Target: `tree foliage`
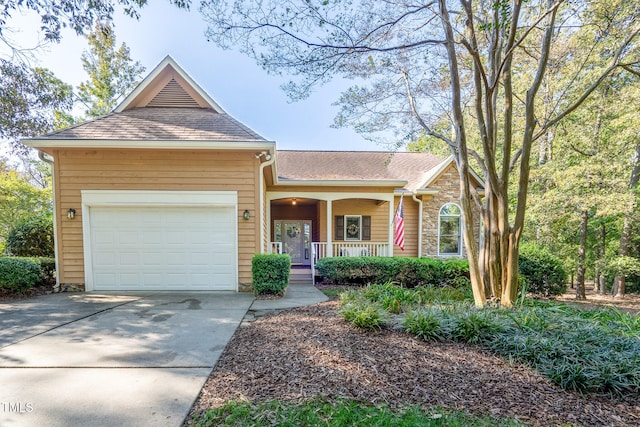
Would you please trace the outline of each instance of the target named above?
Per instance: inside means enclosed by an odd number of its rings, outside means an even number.
[[[49,215],[31,217],[23,220],[13,226],[9,231],[6,241],[6,251],[10,256],[31,257],[54,257],[54,234],[52,217]]]
[[[20,154],[24,154],[27,149],[20,143],[20,139],[35,136],[50,131],[55,125],[60,111],[70,110],[73,102],[73,95],[72,88],[53,75],[51,71],[41,68],[30,68],[24,64],[15,64],[0,58],[0,138],[8,140],[13,150]]]
[[[125,14],[138,19],[141,8],[147,4],[147,0],[31,0],[27,1],[21,0],[4,0],[0,9],[0,39],[4,40],[3,29],[9,25],[13,15],[31,11],[39,15],[41,20],[41,29],[44,33],[46,40],[53,41],[60,41],[62,28],[70,28],[78,34],[83,34],[91,29],[96,22],[110,22],[117,7],[121,7]],[[191,0],[168,0],[173,4],[182,8],[188,8]]]
[[[4,243],[8,235],[10,229],[20,222],[33,217],[52,217],[51,188],[43,188],[33,184],[27,176],[11,167],[6,162],[0,159],[0,248],[4,247]]]
[[[141,74],[146,70],[139,62],[131,59],[130,50],[124,42],[116,49],[116,36],[110,24],[96,24],[94,31],[86,37],[90,46],[90,52],[84,51],[81,58],[84,69],[89,76],[89,80],[81,83],[78,89],[79,100],[87,106],[86,114],[90,117],[98,117],[110,113],[117,104],[139,82]]]
[[[210,25],[206,36],[221,46],[237,48],[256,59],[268,71],[293,75],[293,80],[285,88],[294,99],[306,96],[314,86],[337,76],[363,81],[340,96],[341,111],[335,122],[339,125],[350,125],[363,134],[393,134],[397,142],[413,141],[421,133],[445,142],[459,167],[463,225],[475,304],[482,306],[488,297],[498,297],[507,307],[516,300],[518,279],[517,271],[519,243],[524,229],[533,143],[544,137],[591,96],[604,81],[628,73],[637,73],[639,61],[640,5],[622,0],[560,0],[500,1],[442,0],[423,2],[372,1],[266,0],[261,2],[209,0],[200,7]],[[473,163],[487,180],[483,199],[470,184],[469,170]],[[483,236],[474,235],[473,203],[482,212]],[[545,91],[545,83],[555,80],[559,69],[563,72],[554,91]],[[515,199],[509,197],[512,182],[516,189]],[[442,126],[443,119],[448,119],[449,126]],[[561,66],[570,59],[571,67]]]

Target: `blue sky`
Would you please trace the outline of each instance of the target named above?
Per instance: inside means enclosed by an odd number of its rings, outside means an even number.
[[[327,150],[384,150],[384,147],[368,141],[350,129],[334,129],[330,127],[339,107],[330,105],[337,100],[341,90],[347,87],[348,82],[336,81],[329,85],[318,87],[307,100],[290,103],[280,87],[287,77],[270,76],[247,57],[235,51],[225,51],[206,41],[204,34],[206,26],[197,10],[189,12],[177,9],[164,1],[156,1],[143,8],[139,21],[117,14],[115,30],[118,44],[125,42],[131,50],[132,58],[141,62],[149,73],[167,54],[172,56],[192,78],[230,114],[269,140],[276,140],[278,149]],[[75,86],[87,78],[81,65],[80,55],[87,47],[86,40],[70,31],[64,31],[61,44],[52,44],[36,55],[38,60],[32,64],[49,68],[62,80]],[[7,24],[20,32],[12,34],[13,39],[22,41],[24,47],[32,44],[39,25],[37,18],[18,17]]]

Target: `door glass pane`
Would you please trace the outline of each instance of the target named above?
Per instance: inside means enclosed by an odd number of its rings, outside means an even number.
[[[303,236],[300,223],[298,222],[286,222],[284,225],[284,233],[283,240],[284,252],[290,255],[292,263],[302,263]]]
[[[274,231],[275,237],[274,241],[278,242],[282,242],[282,223],[278,221],[278,222],[275,223],[274,227]]]

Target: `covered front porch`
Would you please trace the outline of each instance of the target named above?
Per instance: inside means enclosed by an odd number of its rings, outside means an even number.
[[[285,253],[290,255],[294,268],[308,267],[311,273],[315,273],[315,265],[319,259],[326,257],[379,256],[394,256],[393,240],[394,236],[392,220],[396,209],[393,190],[374,193],[320,192],[267,192],[267,228],[268,236],[267,253]]]

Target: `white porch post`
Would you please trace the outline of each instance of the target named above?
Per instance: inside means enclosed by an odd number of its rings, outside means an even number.
[[[332,217],[332,201],[329,197],[327,200],[327,218],[326,222],[327,232],[327,252],[326,256],[331,257],[333,256],[333,251],[332,238],[333,240],[332,232],[333,228]]]
[[[394,202],[395,198],[392,194],[389,206],[389,224],[390,224],[388,232],[389,252],[387,256],[393,257],[394,245],[394,227],[395,229],[394,216],[395,212],[394,207]]]

